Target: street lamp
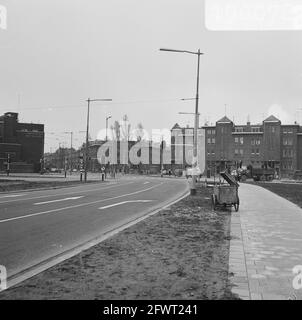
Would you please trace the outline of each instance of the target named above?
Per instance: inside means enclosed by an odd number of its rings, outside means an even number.
[[[70,156],[69,154],[70,159],[69,160],[70,166],[69,170],[70,168],[70,175],[72,175],[72,156],[73,140],[73,132],[71,131],[69,132],[64,132],[64,134],[70,134]]]
[[[184,115],[195,115],[195,113],[189,112],[180,112],[177,114]],[[197,114],[200,115],[200,113]]]
[[[108,120],[112,118],[112,116],[108,116],[107,118],[106,116],[106,143],[108,140],[108,133],[107,135],[108,129]]]
[[[112,99],[91,99],[89,98],[86,100],[88,104],[87,107],[87,121],[86,138],[85,155],[85,168],[84,179],[86,183],[87,181],[88,161],[88,154],[89,148],[88,150],[89,136],[89,126],[90,108],[90,103],[93,102],[99,102],[108,101],[112,101]]]
[[[194,136],[193,157],[193,161],[192,165],[193,167],[192,184],[191,191],[191,195],[196,195],[196,185],[197,153],[197,134],[199,123],[199,114],[198,110],[199,98],[199,81],[200,61],[200,56],[204,54],[200,50],[199,48],[197,52],[194,52],[185,50],[181,50],[169,49],[161,48],[160,51],[184,53],[196,55],[197,55],[198,59],[197,70],[197,81],[196,96],[195,115]]]

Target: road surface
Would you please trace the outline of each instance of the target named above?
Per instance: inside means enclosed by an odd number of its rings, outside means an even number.
[[[0,265],[6,266],[9,277],[48,259],[73,248],[114,229],[122,225],[157,209],[185,194],[188,187],[187,181],[182,179],[168,179],[141,177],[130,177],[114,182],[84,185],[61,189],[52,190],[32,191],[4,194],[0,194]]]

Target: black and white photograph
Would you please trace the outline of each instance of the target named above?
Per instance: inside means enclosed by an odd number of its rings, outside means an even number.
[[[0,0],[0,303],[21,300],[98,301],[98,319],[179,316],[201,318],[200,302],[212,300],[263,300],[302,300],[302,0]]]

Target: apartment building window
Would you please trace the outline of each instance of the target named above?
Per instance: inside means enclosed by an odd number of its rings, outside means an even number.
[[[293,158],[294,157],[294,153],[293,149],[284,149],[283,152],[283,157]]]
[[[238,155],[239,154],[239,150],[237,149],[235,149],[235,155]]]
[[[240,155],[243,155],[244,153],[243,149],[240,149]]]
[[[216,134],[216,130],[215,129],[213,130],[207,130],[207,135],[215,135]]]
[[[260,127],[252,127],[251,131],[255,133],[256,132],[260,132]]]
[[[251,154],[254,155],[255,153],[255,149],[252,149]]]
[[[238,143],[239,142],[239,138],[237,137],[234,138],[235,143]]]
[[[260,154],[260,150],[258,149],[256,149],[256,154],[259,155]]]
[[[215,144],[216,141],[215,138],[212,138],[212,144]]]
[[[237,127],[236,129],[235,127],[235,132],[243,132],[243,128],[241,127]]]
[[[283,134],[293,134],[293,129],[283,129]]]
[[[260,145],[261,144],[261,140],[259,139],[253,139],[252,141],[251,139],[251,144],[254,145]]]
[[[275,133],[275,127],[274,126],[272,127],[271,128],[272,133]]]
[[[243,144],[244,142],[244,138],[242,137],[240,137],[240,144]]]
[[[283,169],[293,170],[293,165],[292,161],[287,161],[289,162],[284,162],[283,165]]]
[[[212,155],[215,155],[215,151],[213,149],[212,151]]]
[[[284,138],[283,141],[283,145],[288,145],[292,146],[293,144],[293,138]]]
[[[208,144],[211,144],[211,138],[208,138],[207,141]]]

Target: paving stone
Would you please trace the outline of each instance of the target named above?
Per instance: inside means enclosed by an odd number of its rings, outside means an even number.
[[[238,294],[239,297],[249,297],[249,290],[245,289],[241,289],[233,288],[232,291],[233,293]]]
[[[241,184],[239,191],[239,196],[241,199],[241,203],[240,213],[232,214],[231,229],[231,234],[236,234],[237,238],[231,240],[230,247],[230,262],[231,268],[235,270],[234,282],[240,284],[247,289],[246,283],[242,280],[248,278],[248,290],[237,290],[240,297],[255,299],[266,299],[281,300],[288,299],[293,293],[292,281],[294,276],[291,269],[296,265],[302,265],[302,209],[282,198],[260,187],[246,184]],[[299,292],[301,296],[302,300],[302,292]],[[250,291],[248,295],[246,291]]]
[[[262,294],[260,293],[255,292],[251,292],[251,300],[263,300]]]

